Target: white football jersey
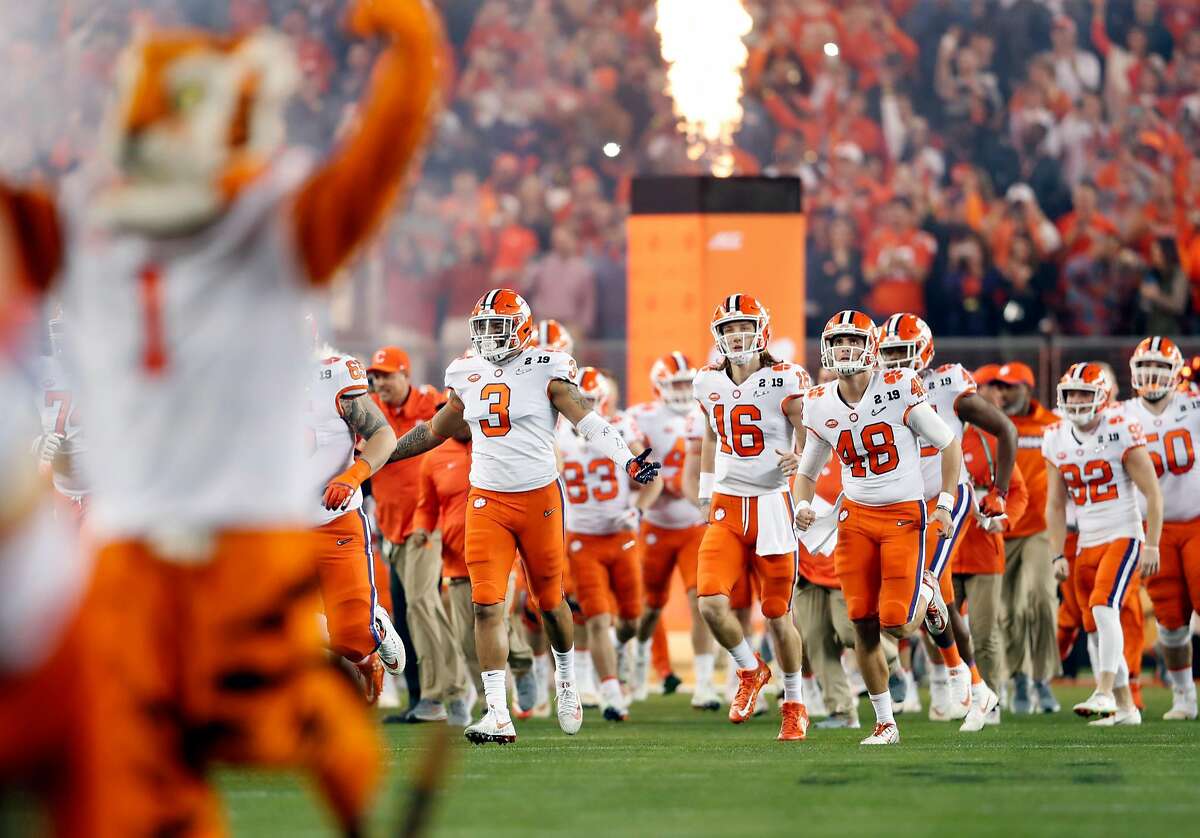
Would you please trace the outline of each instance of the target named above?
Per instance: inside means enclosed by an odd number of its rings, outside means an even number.
[[[928,395],[929,403],[952,432],[955,438],[962,440],[964,433],[964,423],[959,419],[956,410],[959,399],[966,395],[977,392],[976,384],[970,373],[959,364],[947,364],[934,369],[921,370],[918,375]],[[941,451],[918,437],[921,448],[921,467],[924,484],[924,499],[929,500],[937,497],[941,490]],[[959,483],[971,483],[964,463]]]
[[[743,497],[756,497],[788,490],[788,478],[779,470],[777,450],[790,451],[794,445],[794,429],[783,409],[790,400],[802,397],[811,382],[806,371],[798,365],[781,363],[759,370],[738,386],[725,371],[708,366],[699,371],[694,380],[694,393],[717,440],[714,492]]]
[[[81,458],[84,451],[84,443],[74,391],[68,381],[63,365],[57,357],[47,356],[41,359],[39,412],[43,434],[55,434],[64,438],[60,451],[69,457],[67,470],[61,471],[56,468],[53,473],[54,486],[61,494],[78,499],[87,493]]]
[[[1148,451],[1156,469],[1163,498],[1165,521],[1176,522],[1189,521],[1200,517],[1200,468],[1196,468],[1196,453],[1200,446],[1200,395],[1190,395],[1176,392],[1170,395],[1171,402],[1161,415],[1153,415],[1139,398],[1133,398],[1121,404],[1130,421],[1138,423],[1143,430]],[[1141,510],[1145,513],[1145,501],[1139,492],[1138,497]]]
[[[620,531],[624,515],[631,506],[634,494],[628,477],[607,455],[587,443],[573,427],[568,424],[558,432],[558,447],[562,460],[562,479],[569,504],[566,513],[566,526],[570,532],[591,535],[606,535]],[[638,439],[638,433],[632,421],[625,415],[619,414],[610,420],[627,444]]]
[[[558,478],[555,442],[558,414],[548,396],[550,382],[556,380],[574,382],[577,372],[575,360],[565,352],[527,348],[501,366],[474,355],[461,357],[452,362],[446,370],[445,383],[464,403],[464,417],[471,427],[472,439],[471,485],[485,490],[505,492],[520,492],[544,487]]]
[[[65,206],[68,249],[62,289],[64,317],[68,323],[66,365],[88,430],[84,473],[92,493],[88,521],[104,538],[137,537],[161,531],[304,527],[311,511],[304,422],[305,388],[312,344],[303,321],[313,302],[311,287],[303,275],[288,209],[290,198],[310,171],[307,156],[289,151],[242,192],[222,217],[192,235],[156,238],[104,227],[82,207]]]
[[[704,417],[699,407],[695,406],[686,414],[677,413],[659,401],[631,406],[626,412],[636,427],[642,445],[653,450],[652,458],[662,463],[661,476],[664,481],[673,478],[684,470],[689,421],[702,433]],[[704,523],[704,518],[696,507],[687,498],[670,495],[664,492],[645,514],[644,519],[652,525],[666,529],[682,529]]]
[[[1122,463],[1129,449],[1146,445],[1141,426],[1119,411],[1104,411],[1098,427],[1089,433],[1082,432],[1069,422],[1062,421],[1047,428],[1043,437],[1042,454],[1049,464],[1058,469],[1066,485],[1067,503],[1074,506],[1081,548],[1107,543],[1120,538],[1143,539],[1142,518],[1138,506],[1136,489]]]
[[[815,435],[831,446],[842,465],[842,483],[845,496],[856,503],[877,506],[924,499],[924,485],[918,436],[906,423],[910,408],[928,402],[925,388],[916,373],[908,369],[874,370],[862,399],[852,407],[841,398],[836,381],[812,388],[805,401],[805,425]]]
[[[40,477],[29,447],[38,434],[39,418],[34,403],[37,388],[8,359],[0,356],[0,397],[6,408],[0,412],[0,472],[5,478],[0,484],[0,675],[28,670],[42,662],[55,648],[80,600],[89,578],[87,559],[74,540],[74,528],[56,521],[54,499]]]
[[[356,437],[343,418],[340,400],[345,397],[369,398],[367,375],[359,361],[353,357],[333,356],[319,361],[313,366],[308,391],[308,408],[306,415],[310,436],[311,457],[310,500],[315,509],[315,524],[322,525],[336,519],[346,512],[360,508],[363,500],[361,489],[356,491],[347,505],[341,509],[326,510],[321,501],[328,482],[353,464]]]

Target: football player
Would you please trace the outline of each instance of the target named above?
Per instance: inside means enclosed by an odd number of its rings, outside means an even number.
[[[797,365],[776,362],[766,349],[770,338],[770,312],[753,296],[738,293],[725,298],[715,309],[709,328],[723,360],[719,366],[705,367],[694,378],[693,391],[707,419],[701,451],[699,497],[709,511],[709,522],[698,553],[697,586],[698,606],[715,639],[734,657],[739,685],[727,715],[735,725],[753,716],[762,689],[771,678],[770,668],[750,646],[744,628],[732,611],[730,595],[749,567],[758,582],[762,613],[774,642],[784,681],[779,741],[803,741],[809,722],[803,699],[801,638],[791,618],[791,600],[796,579],[797,543],[792,524],[792,500],[783,463],[793,466],[795,435],[803,430],[801,397],[811,382],[806,371]]]
[[[633,686],[634,698],[644,697],[650,647],[668,597],[672,571],[677,569],[688,597],[692,621],[691,636],[696,683],[691,700],[693,708],[718,710],[721,702],[713,685],[714,661],[711,632],[700,613],[696,595],[697,556],[705,527],[704,518],[688,497],[684,482],[689,422],[698,428],[704,419],[692,393],[696,370],[684,354],[676,351],[657,359],[649,372],[655,400],[630,407],[627,412],[637,428],[645,446],[663,453],[662,493],[646,512],[641,527],[645,608],[638,632],[638,647]]]
[[[888,669],[880,641],[881,629],[898,638],[910,635],[922,618],[933,635],[944,633],[949,619],[936,577],[926,569],[927,514],[943,535],[953,533],[953,517],[961,475],[961,443],[928,402],[926,390],[916,373],[908,369],[878,370],[878,330],[864,313],[847,310],[837,314],[827,322],[821,337],[822,366],[839,374],[837,382],[812,388],[803,402],[807,438],[796,484],[798,500],[795,525],[803,532],[811,527],[816,517],[811,507],[817,476],[835,450],[842,465],[843,497],[838,515],[835,566],[856,632],[855,653],[875,711],[876,725],[862,745],[895,745],[900,739],[888,687]],[[926,505],[920,451],[922,441],[941,452],[939,492],[930,516]]]
[[[558,446],[561,458],[561,473],[569,504],[567,511],[568,557],[577,600],[583,615],[605,720],[622,721],[628,718],[628,706],[618,678],[617,658],[610,634],[616,613],[616,642],[621,648],[635,635],[642,610],[641,571],[637,537],[638,522],[648,506],[656,501],[662,482],[656,480],[632,498],[628,476],[618,473],[611,459],[585,441],[577,429],[569,426],[559,431]],[[613,414],[609,400],[610,388],[600,370],[586,366],[579,371],[578,389],[593,411],[608,419],[636,455],[644,449],[637,429],[627,415]]]
[[[368,703],[375,704],[382,689],[384,669],[396,676],[404,669],[405,651],[385,609],[377,603],[370,522],[363,510],[361,484],[385,464],[396,443],[396,436],[378,407],[368,396],[367,375],[357,358],[334,355],[317,361],[308,390],[308,423],[312,436],[311,467],[322,504],[316,515],[317,568],[330,648],[353,666],[362,682]],[[357,456],[355,442],[364,440]]]
[[[575,343],[568,330],[555,319],[544,319],[538,321],[536,330],[535,345],[541,348],[562,352],[574,357]]]
[[[0,187],[0,205],[18,221],[18,246],[37,267],[60,261],[66,267],[58,281],[68,335],[67,367],[77,388],[88,434],[89,525],[97,545],[96,617],[105,627],[91,641],[108,670],[94,697],[106,719],[94,746],[110,790],[97,801],[106,834],[221,831],[220,803],[207,778],[214,762],[304,766],[315,775],[343,831],[357,832],[380,770],[377,734],[353,690],[324,659],[313,616],[318,610],[304,434],[305,338],[301,322],[313,288],[326,285],[385,217],[426,130],[438,78],[439,34],[427,4],[410,0],[358,0],[348,20],[357,36],[387,38],[354,124],[330,159],[316,167],[300,149],[284,150],[286,102],[301,74],[285,37],[263,30],[232,38],[202,31],[143,34],[123,56],[108,125],[111,172],[56,201],[42,192]]]
[[[49,355],[43,357],[40,372],[41,398],[39,404],[42,432],[37,441],[36,454],[42,465],[51,471],[55,489],[82,511],[86,501],[87,487],[82,475],[82,459],[84,443],[74,391],[69,382],[63,364],[65,348],[65,321],[60,313],[48,321]]]
[[[913,314],[897,314],[888,318],[880,329],[880,363],[883,368],[907,368],[916,371],[935,412],[961,441],[965,427],[972,425],[992,435],[997,443],[991,485],[978,504],[979,515],[985,520],[985,529],[999,529],[987,519],[1005,520],[1005,506],[1017,449],[1016,427],[999,409],[978,395],[972,375],[959,364],[945,364],[933,370],[929,365],[934,356],[933,335],[925,322]],[[965,466],[952,509],[953,531],[946,533],[929,532],[927,548],[931,570],[941,585],[941,593],[949,608],[952,632],[933,637],[930,718],[936,720],[965,718],[973,703],[985,717],[1000,703],[997,694],[984,682],[975,663],[970,632],[956,606],[952,567],[964,525],[977,505]],[[921,464],[926,503],[933,507],[941,485],[940,452],[932,446],[921,445]]]
[[[454,360],[445,372],[449,401],[429,423],[422,423],[399,439],[392,460],[428,452],[468,424],[472,434],[471,492],[467,515],[466,558],[476,610],[476,644],[488,712],[465,732],[469,741],[509,743],[517,739],[507,700],[504,598],[519,543],[530,595],[541,613],[555,659],[557,712],[560,728],[571,736],[579,731],[583,716],[574,670],[572,613],[563,596],[566,495],[559,479],[555,443],[557,418],[560,414],[577,429],[585,441],[638,483],[647,484],[656,478],[661,464],[649,460],[649,448],[635,456],[619,432],[593,409],[576,385],[577,368],[574,359],[566,353],[534,347],[534,322],[526,301],[511,289],[497,289],[484,294],[468,319],[473,353]]]
[[[1124,638],[1119,614],[1140,564],[1146,576],[1153,576],[1159,565],[1158,545],[1162,527],[1162,497],[1140,424],[1120,411],[1106,411],[1111,384],[1098,364],[1078,363],[1071,366],[1057,385],[1058,407],[1066,419],[1046,429],[1042,451],[1047,464],[1047,522],[1056,578],[1067,579],[1067,562],[1063,554],[1066,532],[1066,505],[1068,498],[1076,510],[1080,549],[1075,563],[1074,582],[1091,650],[1098,667],[1096,689],[1089,698],[1073,707],[1078,716],[1101,717],[1091,724],[1104,726],[1141,724],[1141,717],[1129,689],[1129,670],[1123,655]],[[1135,489],[1146,497],[1146,527],[1144,531]]]
[[[1167,720],[1193,720],[1197,718],[1197,696],[1192,674],[1191,613],[1200,612],[1200,469],[1196,468],[1196,450],[1200,440],[1200,396],[1180,388],[1183,357],[1177,346],[1167,337],[1148,337],[1139,343],[1130,361],[1131,379],[1136,396],[1123,404],[1126,415],[1142,426],[1163,496],[1163,522],[1159,571],[1145,582],[1159,626],[1159,639],[1163,646],[1167,676],[1173,695],[1172,706],[1163,717]],[[1147,504],[1142,500],[1144,515]]]

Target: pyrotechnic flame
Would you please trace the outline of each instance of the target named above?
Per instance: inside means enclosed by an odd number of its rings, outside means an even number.
[[[740,101],[743,91],[741,72],[748,60],[748,50],[741,39],[752,30],[753,21],[739,0],[656,0],[657,12],[656,29],[661,37],[661,53],[668,66],[667,93],[673,97],[675,114],[680,118],[679,129],[687,136],[689,160],[708,159],[713,175],[724,177],[733,173],[733,136],[740,127],[743,111]]]

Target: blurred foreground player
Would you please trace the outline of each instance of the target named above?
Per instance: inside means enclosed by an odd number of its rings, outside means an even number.
[[[283,110],[299,71],[286,41],[266,31],[232,39],[197,31],[151,35],[132,46],[121,62],[117,105],[109,121],[114,179],[98,181],[56,205],[47,195],[0,188],[0,202],[16,219],[27,261],[55,261],[45,243],[61,239],[66,269],[60,285],[66,319],[72,324],[67,356],[88,422],[88,475],[93,482],[89,522],[98,541],[96,631],[88,643],[106,672],[95,693],[104,722],[95,752],[103,783],[95,807],[101,835],[217,834],[223,831],[219,803],[206,778],[213,763],[303,767],[313,774],[345,833],[357,832],[379,773],[378,744],[360,698],[324,657],[313,616],[320,608],[309,516],[303,402],[308,347],[302,316],[313,287],[326,285],[389,208],[426,127],[437,74],[437,26],[424,4],[410,0],[360,0],[352,9],[351,26],[360,36],[385,35],[391,42],[380,57],[357,124],[328,162],[315,169],[300,151],[283,151]]]
[[[563,574],[566,562],[565,525],[566,498],[558,474],[555,438],[559,414],[576,427],[582,438],[639,483],[651,483],[661,466],[648,460],[649,450],[635,457],[620,434],[588,404],[576,385],[576,361],[564,352],[534,347],[534,322],[526,301],[511,289],[495,289],[481,297],[468,321],[473,353],[452,361],[445,374],[450,400],[429,423],[422,423],[401,438],[391,459],[404,459],[430,451],[469,425],[473,442],[465,548],[476,618],[476,645],[487,708],[482,720],[466,729],[467,740],[477,743],[511,743],[517,739],[507,699],[505,599],[516,550],[520,548],[530,594],[539,609],[555,657],[557,712],[560,729],[572,736],[582,725],[582,706],[575,677],[573,621],[563,593]]]
[[[1128,665],[1123,656],[1124,635],[1119,613],[1141,569],[1144,576],[1153,577],[1159,565],[1158,545],[1162,527],[1162,497],[1140,424],[1120,410],[1107,410],[1111,384],[1099,364],[1078,363],[1071,366],[1058,384],[1058,407],[1065,420],[1046,429],[1042,451],[1048,467],[1047,523],[1056,574],[1060,581],[1067,578],[1067,562],[1063,555],[1066,532],[1066,502],[1075,505],[1080,544],[1073,575],[1092,658],[1098,665],[1096,691],[1073,709],[1083,717],[1100,716],[1092,725],[1136,725],[1142,722],[1130,690]],[[1146,526],[1144,530],[1136,493],[1140,492],[1147,500]]]

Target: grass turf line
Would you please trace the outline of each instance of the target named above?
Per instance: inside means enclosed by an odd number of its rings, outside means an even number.
[[[607,723],[592,709],[579,736],[563,736],[554,719],[518,722],[518,743],[508,746],[472,746],[456,737],[447,784],[435,806],[433,834],[440,836],[621,835],[689,836],[800,833],[805,835],[968,834],[975,836],[1122,834],[1143,828],[1153,834],[1194,834],[1200,821],[1200,723],[1162,723],[1170,699],[1166,689],[1146,688],[1146,722],[1139,728],[1092,729],[1068,710],[1089,693],[1085,688],[1058,688],[1064,712],[1053,716],[1006,717],[1002,725],[973,735],[957,733],[958,722],[930,723],[925,715],[898,717],[903,740],[899,747],[860,748],[872,710],[865,700],[860,704],[863,730],[811,731],[805,743],[777,743],[778,717],[774,712],[740,726],[731,725],[723,714],[692,711],[686,695],[657,697],[633,706],[629,723]],[[330,835],[329,824],[312,795],[294,777],[226,772],[221,782],[234,835]],[[405,797],[409,772],[424,748],[425,725],[383,727],[391,771],[373,819],[374,835],[390,834]]]

